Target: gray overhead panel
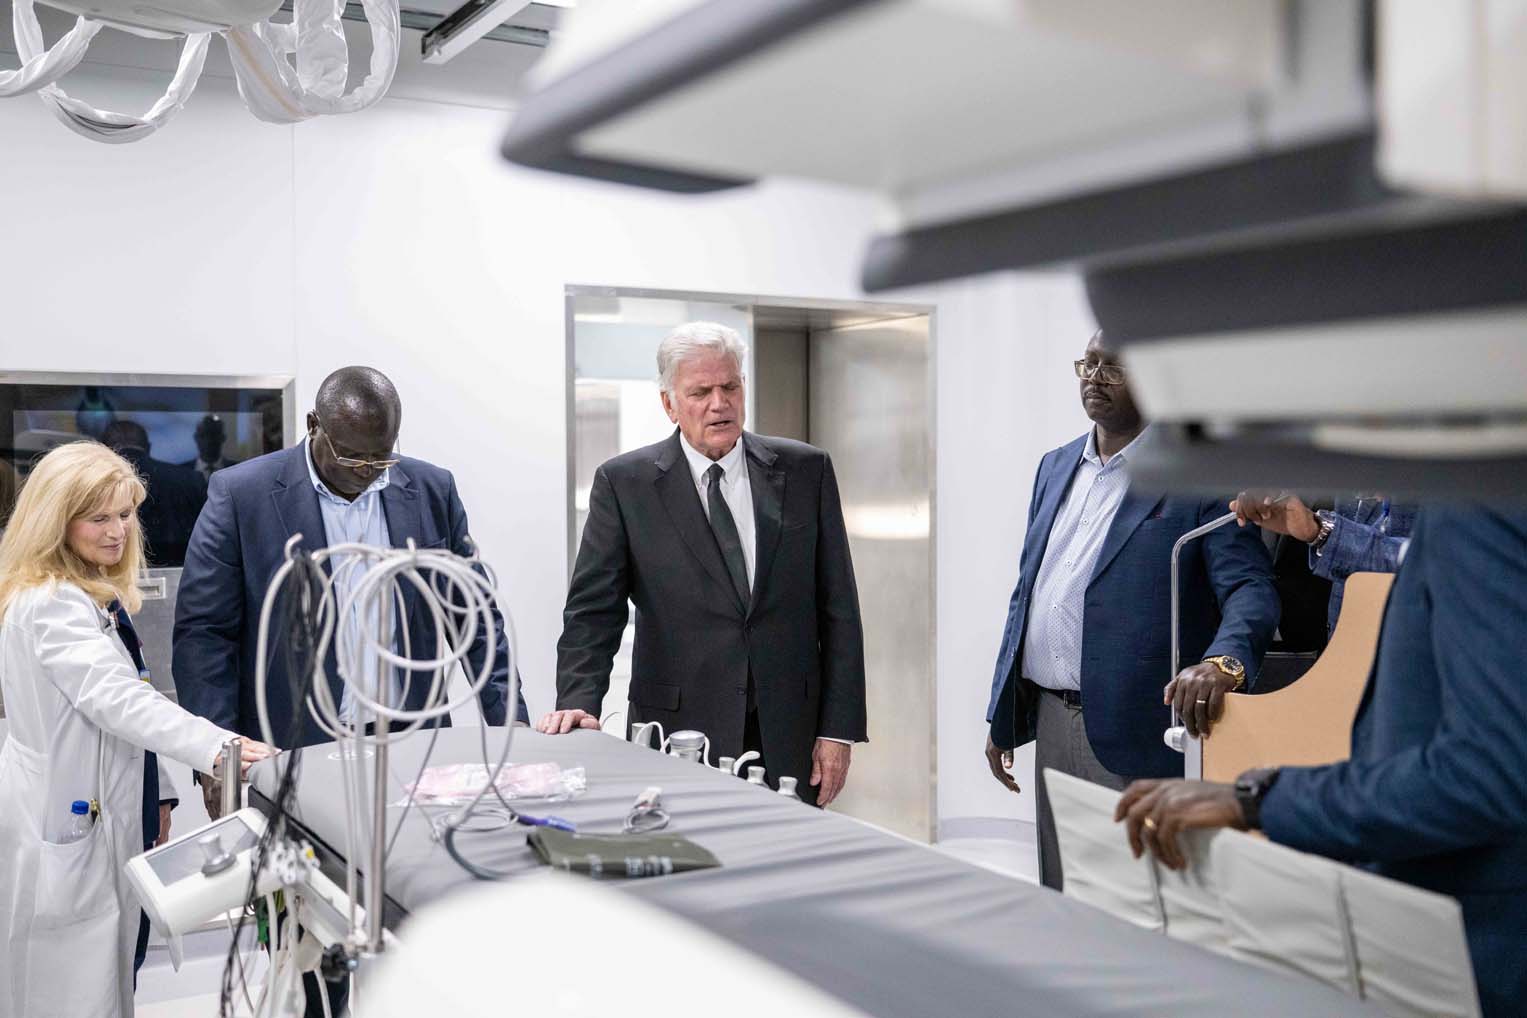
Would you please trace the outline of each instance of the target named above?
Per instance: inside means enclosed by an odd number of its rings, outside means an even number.
[[[507,158],[526,165],[675,191],[716,190],[774,174],[819,179],[882,191],[896,204],[909,228],[966,219],[1104,186],[1252,155],[1367,123],[1361,0],[1159,0],[1127,5],[1105,0],[656,0],[641,4],[585,0],[570,15],[502,145]]]
[[[502,145],[506,157],[525,165],[674,191],[710,191],[773,175],[816,179],[878,191],[896,212],[897,230],[871,240],[861,277],[870,292],[999,270],[1062,267],[1082,272],[1098,322],[1122,345],[1137,399],[1167,435],[1139,473],[1156,486],[1224,491],[1250,483],[1336,491],[1367,487],[1418,498],[1527,495],[1527,127],[1527,63],[1519,58],[1527,0],[1451,5],[1413,0],[653,0],[645,4],[583,0],[537,70],[532,91]]]
[[[510,161],[536,168],[681,193],[700,193],[731,188],[752,182],[746,177],[671,167],[660,153],[655,159],[604,157],[589,152],[579,137],[583,132],[619,118],[683,86],[702,79],[744,57],[854,7],[865,5],[869,0],[716,0],[692,4],[665,2],[646,5],[648,10],[680,9],[676,16],[633,27],[631,37],[591,62],[553,80],[529,98],[517,114],[501,149]],[[612,5],[592,6],[592,16],[613,17]],[[624,16],[629,20],[641,5],[630,5]]]

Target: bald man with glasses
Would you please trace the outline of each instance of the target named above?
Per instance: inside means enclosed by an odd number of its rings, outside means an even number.
[[[1185,547],[1181,557],[1182,661],[1193,663],[1171,676],[1170,555],[1178,537],[1223,514],[1226,501],[1139,493],[1129,483],[1129,465],[1151,441],[1150,428],[1133,401],[1126,371],[1099,331],[1074,365],[1082,407],[1093,425],[1086,434],[1044,456],[1037,470],[1020,563],[991,688],[985,752],[994,777],[1015,793],[1021,790],[1011,774],[1013,748],[1036,741],[1036,810],[1042,883],[1059,891],[1063,883],[1058,844],[1043,774],[1046,767],[1122,790],[1131,778],[1182,776],[1183,757],[1165,746],[1162,739],[1176,709],[1193,735],[1209,735],[1227,692],[1250,688],[1278,621],[1279,607],[1269,556],[1256,528],[1223,528]]]
[[[249,738],[260,736],[255,693],[255,659],[259,613],[270,581],[283,562],[287,539],[299,533],[308,552],[349,542],[386,547],[448,548],[460,555],[471,555],[467,516],[450,471],[396,452],[402,409],[397,392],[385,375],[369,367],[346,367],[326,377],[306,418],[307,434],[299,445],[214,472],[188,547],[176,605],[172,672],[181,705]],[[476,672],[485,653],[493,656],[493,675],[479,698],[489,724],[503,725],[508,715],[508,649],[502,619],[495,609],[493,633],[479,633],[467,657]],[[295,713],[300,711],[300,746],[328,740],[303,707],[292,702],[284,655],[274,654],[268,665],[267,690],[272,728],[282,747]],[[426,612],[405,610],[411,654],[416,660],[436,656],[436,635]],[[349,687],[340,685],[332,646],[325,672],[343,717],[356,716]],[[410,709],[422,708],[427,684],[410,684],[405,698],[394,675],[390,697]],[[334,569],[336,592],[341,598],[362,579],[358,570]],[[368,658],[368,686],[380,687],[375,661]],[[202,781],[210,812],[215,806],[213,782]],[[519,720],[529,722],[523,701],[515,709]]]

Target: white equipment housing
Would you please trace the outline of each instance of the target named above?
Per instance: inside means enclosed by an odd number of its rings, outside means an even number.
[[[266,828],[265,817],[255,808],[245,808],[129,860],[126,871],[144,909],[156,929],[172,938],[195,929],[208,919],[243,906],[248,898],[250,873],[255,847]],[[224,851],[231,861],[215,872],[204,872],[211,858]],[[273,890],[277,885],[269,880],[270,886],[257,888],[257,894]]]
[[[521,1007],[512,1010],[545,1018],[589,1018],[618,1015],[649,1018],[696,1010],[677,1003],[673,993],[653,992],[653,979],[682,972],[685,980],[681,996],[686,1001],[725,1001],[730,1018],[865,1018],[863,1013],[801,979],[698,925],[623,892],[577,877],[541,872],[451,895],[413,912],[396,949],[384,955],[363,985],[367,1018],[409,1018],[421,1014],[449,1014],[454,1018],[496,1018],[510,1012],[505,999],[505,966],[536,976],[516,992]],[[597,959],[599,978],[590,978],[591,959]]]
[[[212,34],[225,35],[241,99],[255,117],[273,123],[295,123],[320,115],[359,112],[380,100],[392,82],[400,55],[400,0],[361,0],[372,39],[368,75],[348,91],[350,48],[341,23],[345,0],[295,0],[292,23],[275,23],[268,20],[280,7],[280,0],[165,0],[154,7],[134,0],[56,0],[52,5],[79,16],[71,32],[47,47],[31,0],[13,0],[13,28],[22,67],[0,73],[0,98],[34,92],[71,129],[92,140],[108,143],[134,142],[154,133],[185,106],[200,79]],[[150,38],[183,39],[180,61],[165,95],[140,116],[99,109],[64,92],[57,83],[83,60],[93,38],[104,25]]]
[[[159,0],[151,5],[136,0],[47,0],[47,5],[119,30],[150,38],[173,38],[196,33],[215,32],[266,20],[281,8],[281,0]]]
[[[247,905],[250,899],[281,889],[291,894],[301,926],[325,946],[348,941],[353,924],[365,924],[366,912],[320,870],[308,846],[285,841],[273,848],[270,861],[251,889],[250,878],[256,846],[268,823],[260,809],[243,808],[129,860],[126,871],[145,912],[170,945],[172,960],[179,966],[179,938],[212,919]],[[208,873],[209,863],[226,853],[226,857]]]

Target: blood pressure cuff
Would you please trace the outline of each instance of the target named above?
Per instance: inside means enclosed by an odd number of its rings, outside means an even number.
[[[541,862],[558,869],[604,878],[642,878],[721,866],[719,860],[709,851],[684,837],[662,834],[597,835],[572,833],[543,827],[530,832],[527,840]]]

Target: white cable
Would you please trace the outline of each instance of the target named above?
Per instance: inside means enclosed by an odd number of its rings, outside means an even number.
[[[243,951],[236,948],[237,967],[242,994],[246,1005],[252,1016],[256,1011],[256,1006],[250,996],[247,984],[247,974],[244,963]],[[225,923],[231,936],[237,937],[237,931],[229,913],[224,913]]]
[[[480,634],[494,634],[497,580],[483,562],[442,549],[419,549],[412,543],[405,549],[381,548],[355,543],[335,545],[313,553],[308,577],[318,581],[315,604],[302,606],[315,625],[314,676],[303,709],[339,749],[346,841],[345,885],[351,930],[359,929],[359,863],[371,859],[376,817],[369,822],[363,757],[368,746],[402,737],[441,720],[469,702],[476,703],[483,725],[484,762],[490,774],[475,798],[449,822],[464,823],[496,784],[510,754],[519,687],[517,634],[509,611],[501,612],[509,655],[505,742],[496,765],[486,759],[486,714],[480,696],[492,680],[497,655],[490,638],[475,672],[468,658]],[[300,535],[293,535],[261,605],[256,650],[256,699],[262,739],[277,746],[268,706],[268,669],[273,611],[294,570]],[[435,657],[415,659],[408,615],[426,620],[434,634]],[[340,686],[347,691],[352,713],[347,720],[325,673],[331,645]],[[466,691],[454,699],[449,698],[449,679],[458,665],[468,679]],[[426,686],[418,708],[403,707],[420,685]],[[370,737],[363,734],[366,719],[375,719],[378,731]],[[368,688],[368,672],[376,676],[377,688]],[[401,702],[393,704],[394,679]]]

